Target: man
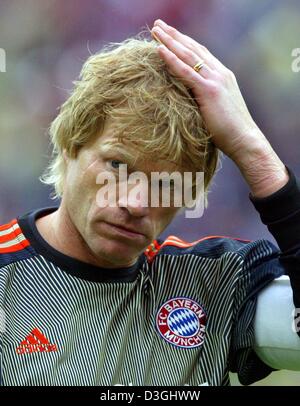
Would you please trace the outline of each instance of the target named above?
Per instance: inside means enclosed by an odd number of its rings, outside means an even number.
[[[254,322],[258,292],[276,277],[288,272],[291,279],[296,307],[300,302],[297,269],[300,263],[300,189],[294,174],[280,160],[249,114],[233,74],[204,47],[158,19],[152,30],[153,37],[162,44],[139,39],[130,39],[89,58],[71,95],[62,107],[50,130],[54,147],[54,156],[43,182],[55,186],[55,194],[62,198],[59,208],[42,209],[22,216],[0,228],[0,305],[5,316],[5,326],[1,334],[1,384],[8,385],[229,385],[229,370],[238,372],[241,382],[247,384],[264,377],[272,371],[272,363],[255,352]],[[125,164],[131,173],[138,171],[150,176],[154,172],[178,173],[203,171],[205,194],[217,167],[219,148],[236,163],[249,186],[251,200],[278,242],[281,252],[267,240],[247,241],[225,237],[211,236],[189,244],[173,236],[164,241],[157,238],[180,209],[175,205],[152,207],[128,188],[127,193],[116,192],[117,204],[101,207],[97,195],[105,186],[98,181],[99,174],[108,173],[121,185],[119,168]],[[290,324],[280,337],[297,337]]]

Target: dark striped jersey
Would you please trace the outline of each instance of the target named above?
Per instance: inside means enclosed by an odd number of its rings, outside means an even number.
[[[252,349],[254,337],[253,324],[257,294],[265,285],[285,272],[278,259],[278,248],[266,240],[248,241],[220,236],[210,236],[189,244],[172,235],[166,240],[155,240],[131,268],[109,269],[96,267],[64,255],[48,245],[38,232],[35,223],[36,219],[51,212],[55,207],[29,213],[0,228],[0,307],[1,311],[0,354],[1,385],[229,385],[229,370],[238,372],[241,382],[246,384],[261,378],[272,370],[260,361]]]

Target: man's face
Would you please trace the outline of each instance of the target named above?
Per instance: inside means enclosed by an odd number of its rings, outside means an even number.
[[[67,167],[62,205],[66,208],[69,218],[79,233],[88,250],[103,267],[126,267],[132,265],[140,254],[166,227],[171,221],[179,209],[175,207],[151,207],[141,203],[139,196],[135,199],[133,194],[128,198],[133,186],[128,185],[128,194],[125,196],[117,192],[116,207],[100,207],[97,201],[97,194],[103,185],[97,184],[96,180],[100,173],[109,172],[116,177],[117,191],[119,186],[118,173],[118,165],[123,164],[128,164],[128,173],[135,171],[143,171],[150,180],[152,171],[171,173],[180,169],[173,163],[160,160],[152,162],[145,157],[136,161],[134,169],[126,160],[119,149],[112,147],[108,149],[102,147],[116,140],[113,131],[112,123],[108,121],[101,136],[80,150],[75,160],[66,157]],[[134,149],[123,146],[129,152],[136,156]]]

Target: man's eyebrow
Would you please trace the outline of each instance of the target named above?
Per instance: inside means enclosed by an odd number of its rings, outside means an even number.
[[[109,142],[105,142],[100,145],[100,151],[108,155],[113,156],[117,156],[128,163],[129,166],[133,167],[136,163],[136,157],[128,151],[123,148],[125,147],[121,144],[113,143]]]

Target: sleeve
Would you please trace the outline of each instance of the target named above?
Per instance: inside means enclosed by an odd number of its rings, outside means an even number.
[[[259,213],[262,221],[268,228],[276,240],[281,251],[279,257],[280,262],[289,278],[293,292],[293,300],[295,308],[295,331],[300,337],[300,325],[299,321],[300,303],[300,180],[296,178],[293,172],[287,167],[290,177],[289,182],[281,189],[272,195],[262,199],[254,198],[250,195],[250,199]]]
[[[234,324],[229,361],[230,371],[238,373],[239,379],[242,384],[247,385],[263,378],[276,369],[264,362],[264,358],[259,356],[255,351],[255,314],[257,307],[257,300],[260,292],[277,277],[286,274],[290,277],[293,294],[294,303],[297,308],[300,304],[300,279],[299,275],[300,269],[300,191],[299,182],[289,168],[287,168],[290,176],[289,182],[277,192],[265,198],[254,198],[250,193],[249,198],[260,215],[262,221],[268,228],[276,240],[280,250],[266,255],[256,254],[250,251],[244,259],[244,274],[243,279],[248,278],[246,295],[242,303],[239,303],[234,319]],[[274,290],[273,301],[277,300]]]
[[[254,350],[255,336],[254,327],[257,304],[259,293],[275,279],[283,275],[284,269],[279,260],[279,250],[270,241],[264,240],[258,240],[246,245],[240,252],[243,259],[243,264],[235,291],[234,303],[235,303],[233,314],[232,325],[233,325],[231,339],[229,355],[229,368],[231,372],[237,373],[240,383],[244,385],[248,385],[264,378],[270,374],[274,369],[262,361]]]

